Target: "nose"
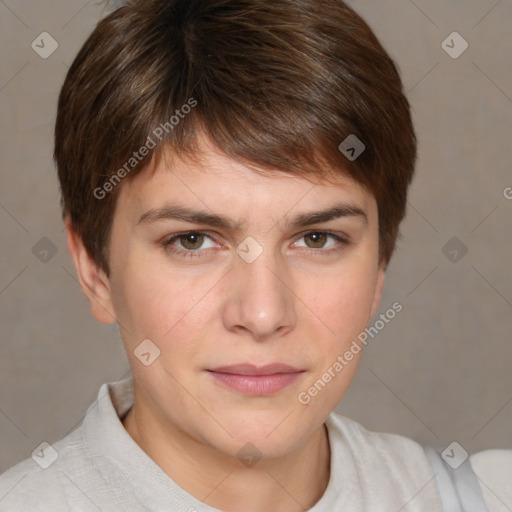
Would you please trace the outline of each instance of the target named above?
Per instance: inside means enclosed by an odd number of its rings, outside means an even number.
[[[290,274],[282,261],[276,260],[270,251],[264,251],[256,260],[250,263],[240,258],[235,262],[235,267],[229,274],[226,297],[223,307],[223,320],[225,328],[239,335],[249,336],[258,341],[264,341],[277,336],[281,336],[293,330],[297,321],[296,312],[296,299],[293,293]]]

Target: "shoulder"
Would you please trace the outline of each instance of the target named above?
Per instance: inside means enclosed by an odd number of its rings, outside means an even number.
[[[485,501],[490,511],[508,511],[512,510],[512,450],[498,449],[492,449],[479,452],[471,455],[470,459],[471,465],[479,481]]]
[[[85,457],[82,449],[81,436],[81,429],[78,429],[53,445],[46,443],[40,445],[33,453],[31,457],[19,463],[0,475],[0,511],[5,512],[24,512],[28,510],[32,512],[67,509],[67,496],[73,485],[66,475],[72,472],[75,467],[84,464]]]
[[[354,483],[366,500],[375,499],[375,507],[379,508],[385,502],[390,510],[394,507],[399,510],[407,504],[408,510],[414,511],[431,510],[440,510],[439,494],[433,470],[422,445],[404,436],[370,431],[355,421],[334,412],[329,415],[327,422],[331,443],[331,453],[342,460],[341,464],[345,466],[349,464],[353,467]]]
[[[370,431],[354,420],[333,412],[329,417],[329,423],[337,434],[342,436],[353,451],[365,458],[375,462],[380,460],[383,464],[402,469],[406,472],[414,468],[431,469],[422,445],[411,439],[400,435]]]
[[[122,426],[118,416],[130,407],[133,402],[133,388],[131,378],[121,381],[102,385],[98,393],[98,398],[88,409],[80,426],[61,440],[51,445],[43,442],[27,459],[0,475],[0,512],[39,512],[73,510],[91,510],[91,501],[98,509],[100,504],[107,506],[110,511],[123,511],[133,509],[135,501],[134,494],[131,490],[129,478],[119,467],[119,452],[131,463],[131,457],[125,450],[133,450],[136,446]],[[143,509],[137,502],[137,510]]]
[[[39,511],[51,506],[54,510],[65,509],[65,502],[60,492],[61,487],[58,485],[55,472],[50,469],[45,471],[38,467],[32,459],[27,459],[11,468],[0,476],[0,510],[3,512],[22,512],[26,510]],[[41,502],[44,495],[44,507]]]

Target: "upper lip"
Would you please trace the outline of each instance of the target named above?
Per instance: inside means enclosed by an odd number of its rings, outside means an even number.
[[[303,371],[289,365],[281,363],[273,363],[265,365],[257,366],[250,364],[239,364],[218,367],[208,370],[212,372],[245,375],[268,375],[288,373],[297,373]]]

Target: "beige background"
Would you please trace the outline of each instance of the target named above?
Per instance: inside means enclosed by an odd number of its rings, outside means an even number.
[[[339,411],[363,423],[368,429],[399,433],[442,448],[456,439],[469,452],[495,447],[512,448],[512,267],[512,200],[507,200],[503,191],[512,186],[512,71],[512,0],[385,0],[354,0],[349,2],[364,16],[399,64],[412,106],[420,142],[417,175],[411,191],[408,216],[402,227],[403,236],[388,272],[382,312],[397,300],[405,309],[370,342],[358,374]],[[58,183],[51,158],[53,125],[58,91],[72,59],[102,13],[101,5],[83,0],[0,0],[0,57],[1,163],[0,226],[3,240],[0,256],[0,309],[2,332],[0,351],[0,472],[28,456],[41,441],[56,442],[79,422],[103,382],[121,379],[129,369],[116,328],[95,323],[79,288],[66,246],[59,208]],[[60,47],[47,59],[42,59],[30,45],[43,30],[53,35]],[[440,45],[454,30],[460,33],[470,46],[458,59],[452,59]],[[452,237],[458,237],[469,251],[455,264],[441,250]],[[45,236],[56,246],[57,253],[44,264],[33,253],[33,247]]]

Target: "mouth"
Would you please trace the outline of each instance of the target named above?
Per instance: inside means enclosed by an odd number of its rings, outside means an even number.
[[[261,366],[255,366],[250,364],[246,364],[223,366],[207,370],[216,382],[232,390],[248,396],[266,396],[274,394],[282,390],[297,380],[305,371],[293,367],[282,363],[274,363]]]

